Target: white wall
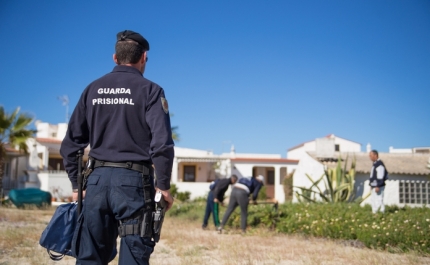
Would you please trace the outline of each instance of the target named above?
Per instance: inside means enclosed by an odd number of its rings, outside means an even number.
[[[429,178],[426,176],[395,175],[389,175],[389,179],[386,181],[386,185],[384,193],[384,205],[397,205],[402,207],[406,205],[412,207],[421,207],[421,204],[410,204],[400,203],[399,190],[399,186],[400,180],[405,180],[417,182],[424,182],[429,181]],[[368,194],[370,191],[369,181],[367,177],[367,180],[363,183],[364,189],[364,194]],[[362,205],[367,204],[371,204],[371,200],[370,197],[363,201]]]
[[[314,182],[321,177],[324,172],[324,166],[306,153],[300,160],[296,170],[293,176],[293,187],[311,187],[312,183],[305,174],[307,174],[311,177]],[[297,188],[293,188],[293,202],[298,202],[295,191],[301,191]],[[318,187],[323,190],[325,189],[324,183],[320,181]]]
[[[316,140],[308,142],[307,142],[303,144],[303,146],[296,148],[292,150],[288,151],[287,156],[288,159],[300,159],[309,151],[313,151],[311,152],[317,151],[316,148]],[[361,152],[361,144],[351,141],[350,141],[333,135],[329,138],[334,139],[334,145],[338,144],[340,147],[340,152]]]
[[[199,182],[201,183],[195,182],[179,182],[175,184],[178,189],[178,192],[185,192],[187,191],[191,193],[190,198],[192,200],[199,197],[206,197],[209,192],[209,189],[210,183],[204,182]]]
[[[53,197],[57,197],[57,195],[62,198],[64,198],[72,196],[72,186],[67,174],[64,172],[53,173],[51,172],[42,172],[38,174],[38,176],[40,184],[40,189],[47,191],[51,193]],[[54,194],[54,190],[58,190],[58,194]]]
[[[311,142],[304,143],[303,146],[288,151],[287,156],[288,159],[295,159],[299,160],[300,159],[307,154],[306,153],[306,152],[311,151],[315,151],[316,149],[316,143],[315,141],[311,141]]]
[[[335,145],[338,144],[339,144],[340,148],[340,152],[344,153],[345,152],[361,152],[361,144],[350,141],[342,138],[336,137],[335,138]]]

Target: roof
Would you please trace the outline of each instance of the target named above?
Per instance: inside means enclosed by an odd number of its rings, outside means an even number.
[[[248,162],[273,163],[298,163],[299,161],[299,160],[280,158],[232,158],[231,161],[234,162]]]
[[[61,144],[62,142],[63,141],[58,139],[52,138],[36,138],[36,141],[40,143],[46,143]]]
[[[24,152],[16,149],[7,144],[6,143],[5,148],[6,154],[9,156],[17,157],[18,156],[22,156],[27,155]]]
[[[430,175],[430,169],[427,167],[429,162],[430,156],[429,154],[405,153],[379,153],[379,157],[383,162],[388,170],[389,174],[416,175]],[[349,168],[354,156],[356,160],[356,172],[359,173],[369,174],[372,167],[372,163],[367,153],[359,152],[355,153],[351,153],[347,154],[343,153],[340,154],[344,161],[348,156],[348,163],[347,168]],[[337,151],[333,157],[321,159],[316,157],[316,152],[307,152],[310,156],[331,168],[336,166],[339,154]]]
[[[307,141],[293,147],[288,149],[288,151],[290,151],[298,148],[303,146],[307,143],[313,142],[317,140],[315,139],[313,140]],[[353,141],[337,136],[333,134],[329,134],[321,138],[332,138],[334,137],[346,140],[352,142],[357,143],[361,145],[360,143]]]

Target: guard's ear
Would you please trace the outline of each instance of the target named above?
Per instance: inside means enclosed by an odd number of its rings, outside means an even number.
[[[146,63],[147,52],[145,51],[142,55],[141,60],[142,65],[144,63]]]
[[[118,63],[117,59],[116,54],[113,54],[113,61],[116,62],[114,63],[118,65]]]

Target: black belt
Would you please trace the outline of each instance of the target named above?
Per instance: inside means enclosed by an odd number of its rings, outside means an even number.
[[[101,167],[111,167],[124,168],[137,171],[143,174],[144,175],[148,175],[150,174],[150,170],[148,166],[148,164],[145,164],[137,162],[111,162],[95,160],[94,167],[94,168]]]

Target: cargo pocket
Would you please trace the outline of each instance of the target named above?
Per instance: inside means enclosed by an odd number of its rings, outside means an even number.
[[[125,200],[130,201],[141,200],[143,196],[142,181],[142,177],[140,176],[121,176],[120,185],[118,188],[121,195]]]
[[[127,246],[132,254],[137,264],[142,265],[149,264],[147,263],[149,260],[150,256],[154,249],[155,244],[149,240],[139,237],[141,236],[135,235],[129,235],[124,238]]]

